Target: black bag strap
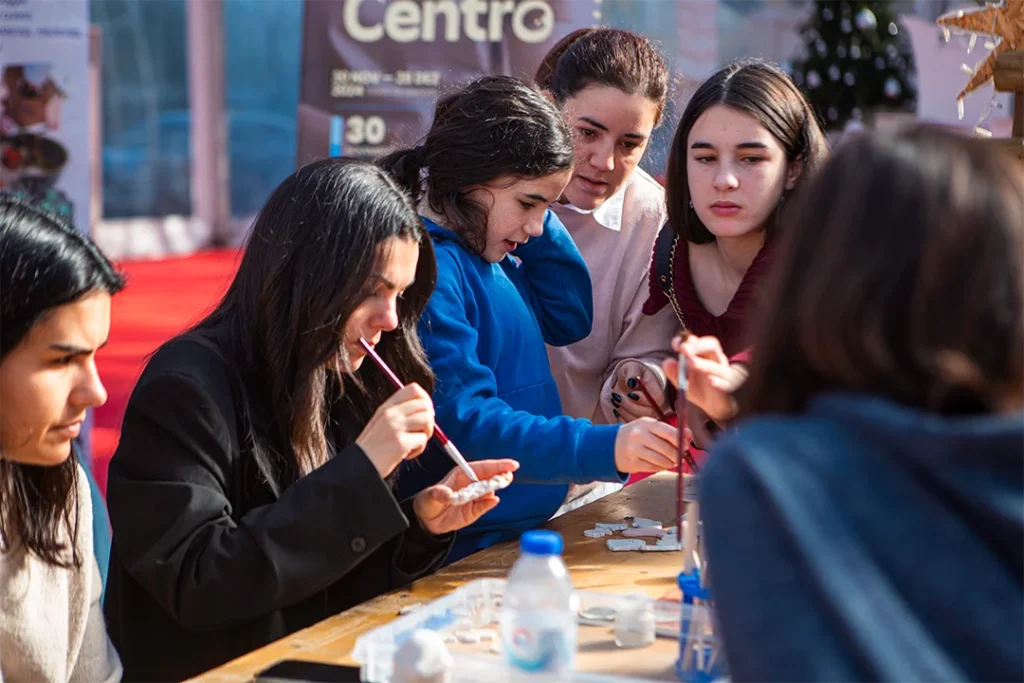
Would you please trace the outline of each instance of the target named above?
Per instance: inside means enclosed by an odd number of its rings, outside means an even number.
[[[685,321],[674,290],[674,258],[679,239],[670,226],[666,223],[659,232],[655,242],[654,251],[654,265],[657,281],[670,302],[682,329],[687,329]]]
[[[656,239],[654,249],[654,266],[659,285],[668,296],[672,290],[673,284],[672,261],[672,254],[675,244],[675,235],[670,226],[666,223],[659,232]]]

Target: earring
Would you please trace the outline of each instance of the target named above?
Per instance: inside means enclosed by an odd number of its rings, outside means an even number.
[[[692,209],[694,208],[694,205],[692,200],[690,200],[689,203],[689,208]]]

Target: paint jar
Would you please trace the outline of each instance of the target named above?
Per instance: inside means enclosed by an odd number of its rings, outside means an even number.
[[[656,635],[656,624],[653,600],[645,596],[637,595],[630,595],[621,599],[617,605],[614,627],[615,644],[621,648],[640,648],[649,646],[654,642]]]

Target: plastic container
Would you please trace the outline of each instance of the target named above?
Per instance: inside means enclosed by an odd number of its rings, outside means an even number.
[[[689,572],[681,572],[678,576],[678,584],[681,591],[683,604],[680,615],[679,656],[676,662],[676,671],[678,680],[688,683],[706,683],[725,677],[727,673],[724,655],[714,619],[711,594],[709,587],[701,585],[700,571],[696,568]]]
[[[394,657],[400,646],[418,629],[432,629],[445,637],[454,660],[450,683],[510,683],[512,674],[499,645],[493,642],[468,645],[458,642],[453,635],[463,629],[496,629],[506,590],[505,579],[480,579],[464,585],[444,596],[421,606],[409,614],[398,616],[388,623],[358,637],[352,656],[361,666],[361,680],[374,683],[397,683],[393,676]],[[617,594],[577,590],[575,595],[579,603],[580,615],[578,619],[580,643],[587,642],[591,651],[614,651],[614,617],[624,596]],[[680,625],[705,609],[666,600],[658,600],[654,602],[657,642],[642,651],[642,657],[660,671],[670,670],[678,655]],[[581,671],[582,662],[577,658],[577,669],[566,683],[644,683],[650,681],[638,673],[633,676],[609,673],[598,665]],[[585,619],[584,614],[612,610],[613,617],[598,621]],[[408,598],[411,603],[418,600],[414,593]]]
[[[644,648],[654,643],[656,636],[656,621],[654,607],[654,601],[649,597],[640,595],[624,596],[619,600],[614,625],[614,635],[616,645],[621,648]]]
[[[501,646],[513,681],[547,682],[554,683],[571,679],[574,670],[578,636],[577,625],[578,601],[561,554],[563,545],[561,536],[550,530],[525,531],[520,540],[521,555],[510,571],[500,618]]]

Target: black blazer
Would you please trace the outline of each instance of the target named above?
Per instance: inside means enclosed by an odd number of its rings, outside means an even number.
[[[104,610],[109,634],[121,657],[126,681],[181,681],[433,571],[443,563],[455,536],[431,537],[416,521],[409,501],[399,503],[360,447],[340,441],[338,423],[346,416],[333,414],[328,436],[338,455],[308,476],[285,478],[293,483],[276,496],[256,466],[240,434],[245,423],[236,412],[237,398],[245,391],[256,423],[270,413],[267,397],[230,370],[216,348],[187,337],[172,340],[154,355],[132,393],[123,423],[120,442],[109,468],[108,503],[114,538]]]

